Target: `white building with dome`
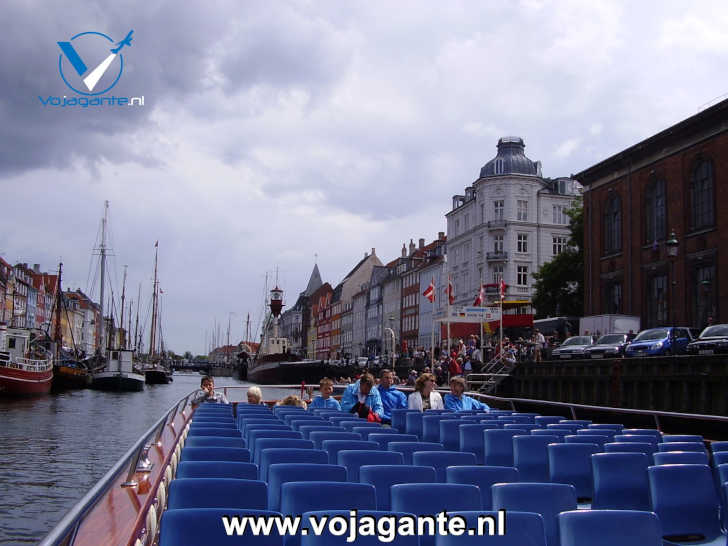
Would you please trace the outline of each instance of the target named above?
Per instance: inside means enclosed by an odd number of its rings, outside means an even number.
[[[566,248],[570,235],[568,226],[569,218],[565,212],[583,189],[578,182],[568,177],[552,179],[542,177],[540,162],[530,160],[525,154],[525,145],[521,137],[504,137],[498,140],[496,157],[486,163],[481,170],[479,178],[466,188],[464,194],[452,196],[452,211],[447,213],[447,271],[454,282],[456,305],[471,305],[478,293],[481,280],[486,286],[486,301],[497,301],[497,286],[501,278],[506,281],[506,300],[530,300],[534,293],[534,279],[532,275],[542,265]]]

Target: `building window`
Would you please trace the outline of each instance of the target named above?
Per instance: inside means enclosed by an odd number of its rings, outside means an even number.
[[[455,224],[455,231],[454,235],[457,236],[459,231],[460,225],[460,220],[458,219],[456,219]]]
[[[528,200],[517,200],[517,219],[520,221],[528,221]]]
[[[566,249],[568,242],[568,237],[564,236],[558,236],[554,235],[552,238],[552,252],[554,256],[558,255]]]
[[[553,223],[559,225],[567,225],[569,222],[569,218],[566,213],[567,207],[564,205],[553,205],[552,209],[553,211]]]
[[[528,286],[528,266],[517,266],[517,284],[520,286]]]
[[[667,295],[667,276],[664,274],[653,276],[648,279],[647,294],[647,327],[654,327],[664,325],[667,321],[667,312],[668,308]]]
[[[652,180],[648,186],[645,195],[645,242],[650,243],[664,239],[666,227],[665,180]]]
[[[528,253],[528,234],[519,233],[517,236],[517,252],[522,253]]]
[[[503,220],[504,214],[504,200],[498,200],[494,201],[494,214],[495,212],[494,220]]]
[[[697,164],[693,170],[690,183],[691,215],[691,226],[693,230],[714,226],[714,209],[713,172],[712,163],[707,160],[702,160]]]
[[[504,162],[502,158],[497,158],[495,161],[495,174],[502,174],[504,170]]]
[[[702,264],[694,269],[694,290],[693,313],[694,320],[692,322],[695,326],[703,328],[707,325],[709,317],[716,323],[717,313],[717,306],[715,272],[715,264]]]
[[[607,314],[618,314],[622,312],[622,285],[621,281],[607,283],[605,290],[605,300],[604,309]]]
[[[504,236],[502,235],[496,235],[494,238],[494,252],[499,253],[499,252],[503,252],[504,242]]]
[[[464,216],[464,231],[467,231],[469,228],[469,214],[466,213]]]
[[[480,206],[480,223],[482,223],[485,221],[484,210],[484,204],[481,203]]]
[[[498,284],[503,278],[503,264],[493,265],[493,272],[492,276],[493,282],[494,284]]]
[[[615,192],[608,198],[604,214],[604,249],[605,253],[611,253],[621,250],[621,223],[622,219],[621,212],[621,200]]]

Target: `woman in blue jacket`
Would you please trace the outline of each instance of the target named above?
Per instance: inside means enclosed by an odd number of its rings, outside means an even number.
[[[374,377],[368,373],[364,373],[358,381],[346,387],[341,399],[341,410],[350,412],[357,411],[361,417],[366,417],[369,412],[362,408],[366,406],[381,419],[383,416],[384,411],[380,395],[378,389],[374,389]]]

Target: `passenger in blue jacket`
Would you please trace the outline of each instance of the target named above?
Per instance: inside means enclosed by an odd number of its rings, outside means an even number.
[[[309,409],[316,408],[321,408],[341,410],[341,406],[337,400],[330,397],[334,389],[332,380],[326,377],[320,380],[320,396],[316,396],[308,406]]]
[[[466,389],[466,380],[461,376],[453,376],[450,380],[451,393],[444,395],[444,405],[445,409],[449,409],[454,411],[481,410],[490,410],[488,405],[463,394]]]
[[[383,369],[380,374],[380,380],[377,389],[380,395],[383,407],[383,411],[382,422],[386,424],[391,424],[392,414],[392,409],[407,409],[407,398],[405,394],[397,388],[393,386],[393,372],[388,369]]]
[[[374,377],[369,373],[364,373],[358,381],[346,387],[341,400],[341,410],[351,412],[357,412],[360,417],[366,418],[370,411],[375,414],[381,419],[384,411],[380,394],[378,389],[374,388]]]

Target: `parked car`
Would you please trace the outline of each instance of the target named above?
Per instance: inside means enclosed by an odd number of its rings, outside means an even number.
[[[646,330],[640,332],[625,350],[625,357],[652,356],[656,356],[682,354],[686,352],[688,344],[693,340],[688,328],[680,327],[660,327]]]
[[[591,336],[573,336],[568,338],[560,345],[554,349],[552,351],[551,355],[553,359],[577,359],[585,357],[585,350],[589,347],[593,345],[593,340]]]
[[[585,353],[585,358],[612,358],[624,356],[625,349],[635,335],[631,334],[607,334],[602,336],[597,340],[596,344],[586,348]]]
[[[368,358],[366,357],[358,357],[357,359],[357,363],[360,368],[363,368],[367,366],[368,362]]]
[[[728,324],[719,324],[706,327],[701,333],[698,339],[692,342],[686,347],[689,354],[711,355],[717,353],[728,353]]]

